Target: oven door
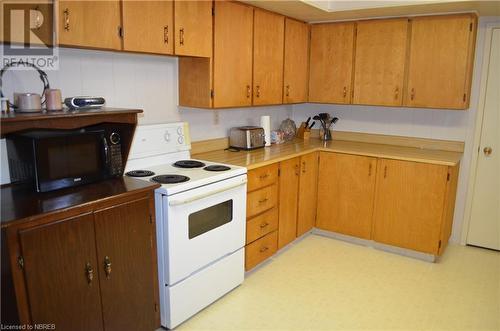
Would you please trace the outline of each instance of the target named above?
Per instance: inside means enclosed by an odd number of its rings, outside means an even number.
[[[246,175],[242,175],[171,196],[163,196],[163,210],[167,212],[167,218],[160,221],[168,223],[163,225],[163,240],[165,264],[165,276],[166,285],[172,285],[221,258],[236,251],[245,245],[246,193]]]

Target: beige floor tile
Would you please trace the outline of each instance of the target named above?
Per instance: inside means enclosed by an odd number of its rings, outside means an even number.
[[[500,330],[500,253],[477,248],[451,245],[437,263],[430,263],[328,238],[312,235],[298,242],[247,276],[245,283],[176,329],[181,330],[384,330]]]

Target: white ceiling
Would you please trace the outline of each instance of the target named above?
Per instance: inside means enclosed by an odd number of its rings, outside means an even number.
[[[309,22],[334,21],[381,17],[404,16],[460,12],[476,12],[481,16],[500,16],[500,0],[479,1],[461,0],[399,0],[379,1],[373,0],[369,1],[325,0],[240,0],[243,2],[304,21]]]

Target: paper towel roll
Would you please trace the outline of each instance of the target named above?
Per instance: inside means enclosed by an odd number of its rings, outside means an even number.
[[[261,126],[264,130],[265,140],[266,143],[265,146],[270,146],[271,144],[271,131],[270,116],[261,116],[260,121]]]

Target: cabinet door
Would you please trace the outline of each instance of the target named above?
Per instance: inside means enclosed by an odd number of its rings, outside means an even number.
[[[280,164],[279,193],[279,216],[278,239],[278,247],[281,248],[294,240],[297,234],[297,216],[298,196],[300,165],[300,158],[296,157],[282,162]]]
[[[49,224],[19,231],[19,238],[23,253],[25,282],[27,289],[32,324],[45,323],[55,324],[58,330],[103,330],[102,316],[96,254],[93,217],[91,213]]]
[[[374,241],[437,255],[439,247],[440,232],[443,214],[448,168],[446,166],[404,161],[380,159],[378,165],[377,184],[375,202],[373,237]]]
[[[403,86],[407,44],[408,26],[408,18],[396,19],[363,21],[357,22],[355,62],[354,93],[353,104],[359,104],[393,106],[398,106],[402,105]]]
[[[373,203],[376,177],[376,158],[345,154],[324,152],[320,157],[318,193],[317,228],[366,239],[371,239]]]
[[[214,49],[214,78],[214,95],[213,104],[215,108],[224,107],[251,106],[252,72],[252,59],[253,53],[252,49],[253,31],[253,8],[233,2],[223,1],[215,1]]]
[[[154,53],[165,54],[173,54],[173,1],[163,0],[165,1],[145,1],[123,0],[122,5],[123,29],[124,33],[123,42],[123,49],[129,51]]]
[[[174,37],[175,43],[175,54],[187,56],[212,57],[212,1],[199,0],[201,1],[175,1],[175,30],[176,36]]]
[[[347,23],[323,24],[312,25],[311,33],[310,67],[309,90],[309,102],[330,103],[347,104],[351,102],[351,94],[354,48],[354,39],[355,23]]]
[[[155,311],[156,300],[155,296],[158,280],[156,276],[156,256],[154,248],[155,239],[154,234],[154,225],[150,220],[149,199],[142,199],[95,212],[95,218],[96,242],[98,259],[99,275],[101,289],[104,323],[106,330],[155,330],[159,325]]]
[[[281,104],[283,100],[282,98],[283,76],[283,58],[284,36],[284,16],[279,15],[266,11],[255,9],[254,18],[254,48],[253,71],[253,81],[254,93],[253,104],[258,105]]]
[[[311,153],[300,157],[300,169],[299,192],[298,202],[297,225],[297,237],[311,230],[315,225],[316,216],[317,194],[318,166],[318,161],[319,153]]]
[[[59,20],[58,23],[58,38],[59,44],[67,46],[76,46],[93,48],[114,49],[121,49],[121,39],[119,35],[119,29],[121,25],[120,14],[120,2],[116,0],[110,0],[108,1],[60,1],[58,11]]]
[[[476,29],[476,18],[472,15],[452,15],[450,16],[441,16],[419,17],[413,18],[411,22],[411,38],[407,90],[405,102],[406,106],[437,108],[464,109],[468,107]]]
[[[308,24],[287,18],[285,20],[285,38],[284,61],[284,78],[283,103],[296,103],[307,102],[308,69],[307,62],[308,64],[309,41],[309,29]]]

